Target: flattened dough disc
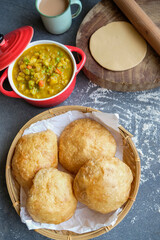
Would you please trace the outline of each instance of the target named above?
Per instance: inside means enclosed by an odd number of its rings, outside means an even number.
[[[125,92],[130,91],[140,91],[155,88],[160,86],[160,56],[151,48],[149,44],[147,46],[147,52],[145,57],[141,63],[134,67],[128,70],[122,71],[112,71],[105,68],[98,64],[96,60],[92,56],[89,47],[89,42],[92,35],[95,32],[100,28],[111,22],[120,21],[127,21],[127,19],[113,1],[109,0],[101,0],[89,11],[83,20],[81,24],[77,33],[76,42],[76,46],[80,48],[85,52],[86,56],[86,62],[83,68],[84,74],[94,83],[104,88],[110,89],[116,91],[121,91]],[[140,6],[159,28],[160,28],[159,14],[160,10],[160,0],[138,0],[138,3]]]
[[[93,34],[90,39],[90,50],[93,57],[101,66],[107,69],[114,71],[122,71],[130,69],[134,67],[140,63],[144,58],[146,54],[147,50],[147,45],[145,41],[130,23],[123,21],[118,21],[116,22],[112,22],[100,28],[95,32]]]

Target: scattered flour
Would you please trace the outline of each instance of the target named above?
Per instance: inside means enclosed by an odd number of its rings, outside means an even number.
[[[132,218],[131,223],[132,224],[134,224],[137,219],[138,221],[138,217],[136,216]]]
[[[128,93],[116,92],[96,86],[96,85],[89,81],[87,86],[84,90],[83,88],[78,90],[83,100],[84,106],[89,106],[105,112],[119,113],[120,119],[120,124],[122,125],[129,131],[134,135],[133,140],[140,156],[141,162],[141,185],[145,183],[151,179],[155,181],[159,176],[158,168],[160,168],[160,148],[157,146],[160,145],[160,93],[159,88],[147,91]]]

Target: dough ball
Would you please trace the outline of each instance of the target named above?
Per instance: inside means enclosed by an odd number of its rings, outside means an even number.
[[[134,67],[140,63],[144,58],[146,54],[147,50],[147,45],[145,41],[132,25],[130,23],[122,21],[112,22],[100,28],[91,36],[90,41],[90,50],[93,57],[101,66],[107,69],[114,71],[121,71],[129,69]]]
[[[106,214],[115,210],[122,206],[127,200],[129,196],[131,185],[133,178],[132,173],[129,167],[123,162],[117,158],[114,157],[110,159],[102,158],[95,160],[88,161],[83,167],[81,167],[75,178],[73,187],[76,198],[82,203],[86,205],[90,208],[101,213]]]
[[[68,174],[60,171],[54,168],[45,169],[45,168],[39,171],[35,176],[33,181],[33,185],[29,191],[26,206],[29,213],[34,221],[44,223],[54,224],[58,224],[67,220],[72,217],[76,209],[77,201],[74,195],[72,186],[73,182],[73,178]]]
[[[12,171],[13,175],[21,186],[27,191],[27,190],[31,187],[33,178],[39,169],[46,167],[57,167],[58,162],[57,154],[58,156],[57,149],[57,138],[55,134],[51,130],[47,130],[47,131],[31,134],[25,135],[20,138],[16,146],[14,155],[12,161]]]
[[[101,156],[112,157],[116,154],[116,144],[115,140],[111,134],[107,129],[97,122],[93,120],[89,119],[78,119],[67,126],[62,133],[60,137],[59,144],[59,160],[63,167],[69,171],[73,173],[77,173],[81,166],[87,161],[91,159],[96,159]]]

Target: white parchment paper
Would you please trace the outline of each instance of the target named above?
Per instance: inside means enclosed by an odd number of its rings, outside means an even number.
[[[96,230],[102,227],[111,225],[113,226],[116,222],[118,214],[123,210],[120,208],[116,211],[105,215],[97,212],[90,209],[86,206],[78,202],[76,211],[72,218],[67,221],[57,225],[51,224],[39,223],[32,220],[28,213],[26,209],[26,194],[21,187],[20,196],[20,213],[21,221],[26,224],[29,230],[34,229],[38,229],[42,228],[56,230],[66,230],[78,233],[84,233]],[[25,129],[23,135],[44,131],[48,129],[52,130],[56,134],[58,138],[61,133],[66,126],[73,121],[77,119],[84,118],[89,118],[95,120],[101,124],[109,130],[114,137],[116,141],[117,145],[117,151],[115,156],[122,160],[123,154],[123,144],[121,136],[118,129],[119,125],[118,120],[118,115],[114,114],[104,113],[100,112],[84,113],[77,111],[70,111],[61,115],[45,120],[39,121],[33,124],[27,129]],[[58,168],[63,171],[66,171],[59,164]]]

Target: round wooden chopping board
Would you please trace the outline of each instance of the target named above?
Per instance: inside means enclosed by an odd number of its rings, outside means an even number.
[[[89,41],[91,36],[96,30],[110,22],[117,21],[128,21],[127,19],[113,1],[109,0],[102,0],[92,8],[86,16],[81,24],[77,34],[76,41],[76,45],[83,50],[86,54],[87,59],[83,70],[85,74],[91,81],[100,86],[109,89],[117,91],[138,91],[150,89],[155,88],[160,86],[160,57],[148,44],[147,48],[147,53],[144,59],[140,64],[133,68],[129,70],[116,72],[108,70],[102,67],[95,61],[91,55],[89,48]],[[159,16],[160,10],[160,0],[137,0],[136,1],[159,28],[160,26]]]

